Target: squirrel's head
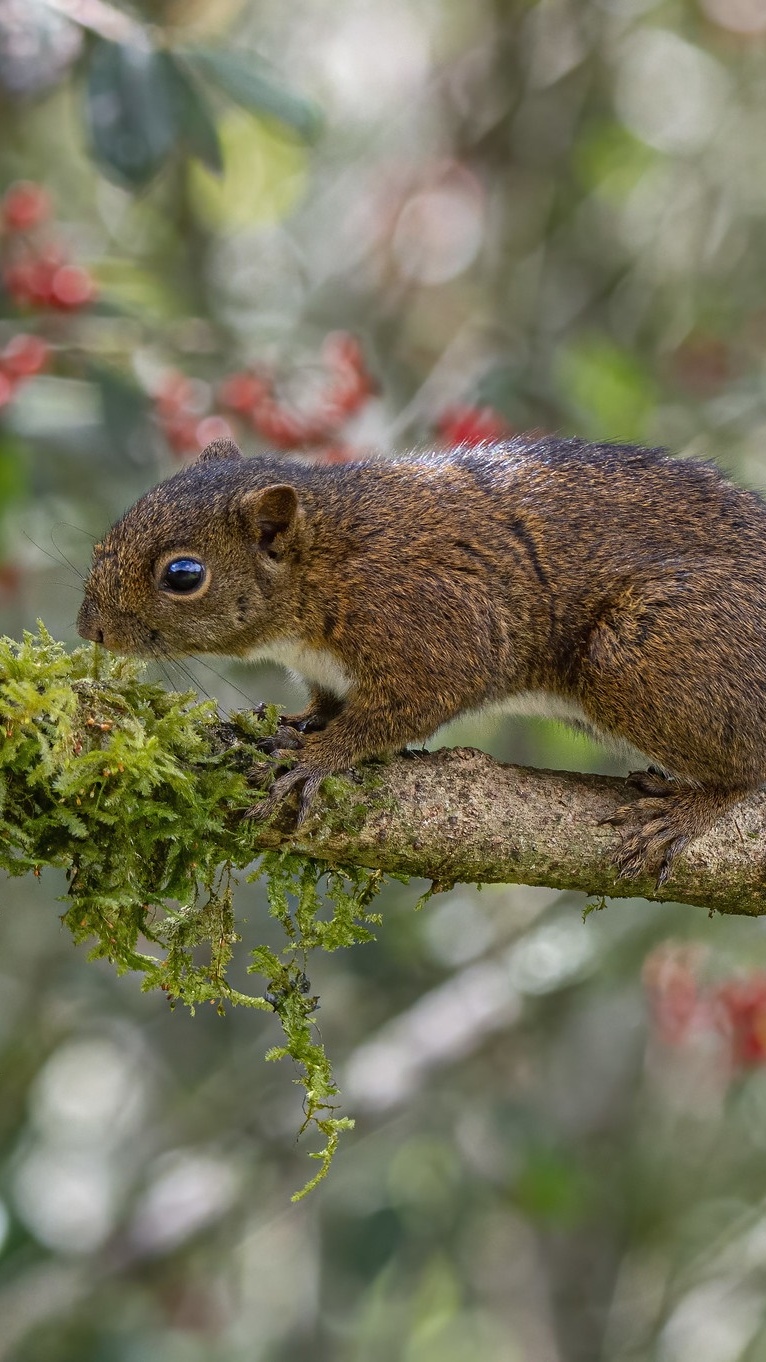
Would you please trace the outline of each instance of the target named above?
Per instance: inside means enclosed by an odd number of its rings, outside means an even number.
[[[279,631],[279,614],[289,590],[291,569],[300,545],[303,515],[296,487],[277,480],[285,468],[271,460],[244,460],[235,443],[221,439],[208,446],[193,465],[146,493],[122,516],[96,548],[77,622],[79,635],[117,652],[143,656],[168,656],[204,652],[231,655],[244,654]]]

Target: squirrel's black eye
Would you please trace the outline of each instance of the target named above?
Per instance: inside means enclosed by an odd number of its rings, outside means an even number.
[[[190,557],[180,557],[171,561],[164,567],[160,580],[160,586],[166,590],[178,594],[188,594],[198,589],[205,582],[206,572],[205,565],[198,560]]]

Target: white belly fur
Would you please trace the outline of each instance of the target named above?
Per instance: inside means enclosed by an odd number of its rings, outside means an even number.
[[[539,717],[573,723],[580,723],[593,730],[595,726],[577,702],[542,690],[528,690],[510,695],[489,705],[480,712],[487,714],[510,714]]]
[[[247,660],[254,663],[273,662],[286,668],[299,680],[318,687],[340,698],[345,697],[351,689],[352,681],[340,662],[327,650],[313,648],[296,640],[281,639],[254,650],[247,655]]]
[[[520,692],[490,704],[479,712],[483,714],[514,714],[529,717],[540,717],[579,726],[589,736],[632,763],[642,764],[648,760],[647,756],[626,739],[599,729],[597,724],[589,717],[577,702],[542,690]]]

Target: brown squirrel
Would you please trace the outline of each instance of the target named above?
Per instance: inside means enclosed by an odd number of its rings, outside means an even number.
[[[575,439],[520,437],[498,446],[325,467],[288,459],[244,458],[232,441],[216,441],[190,466],[140,497],[97,545],[78,619],[79,634],[119,652],[158,657],[204,652],[280,662],[301,675],[311,690],[306,712],[283,722],[304,733],[298,763],[280,775],[254,816],[267,817],[287,792],[302,784],[301,816],[325,776],[428,736],[445,722],[467,711],[496,706],[578,722],[602,740],[621,740],[657,765],[630,778],[642,795],[609,820],[623,829],[616,865],[628,877],[654,867],[662,885],[675,855],[766,777],[766,506],[756,494],[733,485],[713,465],[669,458],[662,450],[585,443]]]

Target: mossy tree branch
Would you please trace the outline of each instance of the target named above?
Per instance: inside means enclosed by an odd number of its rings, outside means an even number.
[[[295,800],[288,800],[269,825],[241,819],[243,810],[259,798],[244,775],[261,756],[254,745],[275,723],[276,709],[260,720],[246,715],[222,722],[211,704],[142,682],[138,665],[82,647],[69,655],[44,632],[19,644],[0,642],[0,770],[4,843],[0,863],[13,874],[47,863],[63,864],[73,873],[73,897],[85,898],[85,882],[97,872],[100,893],[115,896],[115,905],[147,929],[146,917],[172,897],[184,899],[191,883],[208,881],[220,866],[245,866],[261,852],[289,852],[324,866],[430,879],[438,890],[459,882],[514,882],[580,890],[588,894],[684,901],[722,912],[756,915],[766,910],[766,874],[760,849],[766,828],[766,797],[751,796],[676,860],[670,881],[658,895],[652,878],[617,880],[611,856],[619,835],[603,821],[632,796],[621,779],[503,765],[470,748],[401,757],[327,780],[301,829],[295,829]]]

